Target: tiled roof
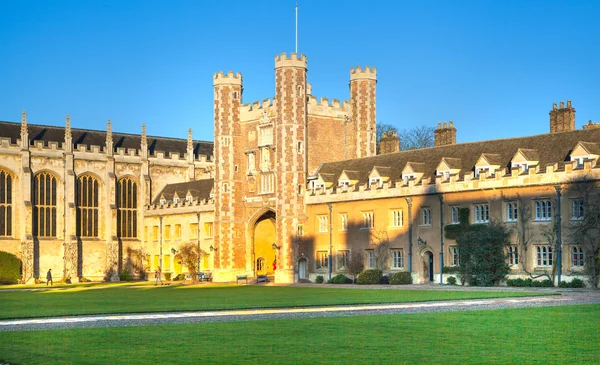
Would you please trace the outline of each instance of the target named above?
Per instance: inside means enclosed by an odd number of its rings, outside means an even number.
[[[600,155],[600,143],[594,143],[586,142],[582,142],[581,144],[590,154],[599,155]]]
[[[163,151],[167,157],[171,153],[178,153],[182,157],[187,151],[187,139],[182,139],[161,137],[147,136],[149,153],[153,154],[157,151]],[[45,146],[50,142],[55,142],[64,143],[65,127],[48,126],[32,124],[28,124],[29,142],[31,146],[35,140],[44,141]],[[72,128],[72,137],[75,149],[77,145],[88,145],[105,146],[106,138],[106,131],[102,131]],[[136,149],[140,149],[141,143],[141,135],[135,134],[129,134],[113,132],[113,146],[116,152],[116,148]],[[4,122],[0,121],[0,138],[10,138],[12,143],[16,143],[17,139],[20,139],[20,123],[8,122]],[[212,159],[213,153],[213,142],[203,141],[193,141],[195,159],[200,155],[206,155],[208,159]]]
[[[387,166],[391,168],[391,181],[400,180],[402,171],[408,162],[419,162],[425,164],[423,178],[434,177],[436,169],[442,158],[460,159],[461,163],[457,167],[461,168],[460,173],[461,178],[466,172],[473,171],[473,167],[482,154],[497,154],[493,162],[499,164],[501,168],[509,168],[510,161],[519,148],[537,150],[541,171],[545,171],[546,165],[558,163],[560,169],[564,169],[564,162],[569,160],[569,154],[579,141],[588,142],[592,144],[584,144],[596,150],[596,145],[600,145],[600,128],[566,132],[515,138],[448,145],[430,148],[406,151],[349,160],[324,163],[317,173],[333,173],[338,178],[343,170],[352,170],[358,172],[358,184],[367,184],[369,174],[374,166]]]
[[[527,149],[521,148],[519,150],[528,161],[539,161],[539,153],[537,150],[533,149]]]
[[[188,182],[167,184],[154,200],[152,204],[159,204],[162,196],[168,201],[171,201],[176,193],[182,201],[186,198],[188,190],[195,200],[208,200],[214,185],[214,179],[204,179],[202,180],[197,180]]]

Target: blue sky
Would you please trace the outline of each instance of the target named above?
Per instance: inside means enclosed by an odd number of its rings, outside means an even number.
[[[590,119],[600,122],[600,1],[299,1],[299,50],[308,56],[309,77],[315,96],[348,100],[349,68],[359,65],[372,65],[378,68],[377,120],[403,129],[453,119],[461,142],[545,133],[549,130],[548,114],[554,102],[570,99],[577,110],[577,129]],[[65,114],[70,113],[73,127],[103,129],[111,118],[114,131],[140,133],[142,122],[147,124],[148,134],[185,138],[190,126],[196,139],[213,140],[212,73],[221,70],[235,70],[244,74],[244,103],[274,96],[274,55],[294,51],[294,0],[260,1],[0,1],[0,120],[19,121],[21,110],[27,109],[30,124],[64,125]]]

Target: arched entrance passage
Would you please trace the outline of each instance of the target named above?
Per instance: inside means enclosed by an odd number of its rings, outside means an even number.
[[[275,218],[275,213],[269,210],[259,217],[256,221],[253,232],[253,270],[256,275],[274,275],[273,264],[276,259],[277,250],[273,248],[273,244],[276,243]]]

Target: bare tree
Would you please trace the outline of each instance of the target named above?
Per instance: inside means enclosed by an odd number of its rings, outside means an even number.
[[[179,248],[179,253],[175,257],[176,259],[181,260],[181,263],[187,267],[189,272],[194,278],[195,281],[197,277],[197,273],[199,269],[198,265],[199,261],[205,254],[202,250],[198,250],[197,243],[190,242],[182,244]]]
[[[584,254],[584,272],[588,279],[589,284],[593,287],[598,287],[600,278],[600,182],[592,179],[587,176],[576,180],[570,181],[567,189],[570,197],[574,198],[578,201],[575,205],[572,219],[567,226],[566,233],[570,235],[570,241],[580,245]]]
[[[380,270],[384,270],[388,269],[389,263],[389,250],[390,242],[387,230],[383,229],[376,229],[371,232],[371,243],[374,247],[375,268]]]
[[[362,253],[356,250],[352,250],[348,258],[347,267],[348,273],[353,276],[353,279],[356,280],[356,277],[363,271],[364,267],[364,257]]]

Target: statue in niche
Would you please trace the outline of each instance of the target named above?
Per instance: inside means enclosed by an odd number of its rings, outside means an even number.
[[[248,173],[250,174],[254,173],[256,169],[255,164],[255,154],[253,153],[249,153],[248,156]]]
[[[262,149],[261,158],[261,171],[266,172],[270,170],[270,148],[266,147]]]

